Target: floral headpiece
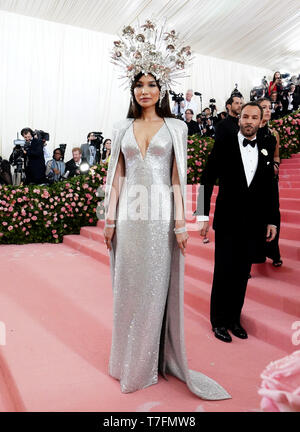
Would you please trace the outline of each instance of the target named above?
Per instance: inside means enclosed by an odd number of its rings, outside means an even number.
[[[146,74],[152,74],[158,81],[161,87],[160,98],[160,103],[171,86],[176,85],[176,78],[182,78],[186,76],[184,70],[191,59],[191,50],[190,46],[184,46],[182,41],[180,41],[178,35],[175,30],[167,31],[166,26],[166,20],[160,28],[153,20],[146,20],[145,24],[134,28],[131,26],[125,26],[122,31],[122,35],[119,40],[115,41],[111,57],[113,63],[122,69],[124,73],[120,78],[129,79],[129,85],[131,85],[135,76],[141,73]]]

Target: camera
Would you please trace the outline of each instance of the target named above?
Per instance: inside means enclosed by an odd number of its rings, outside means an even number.
[[[180,108],[180,104],[183,100],[184,101],[183,93],[179,93],[177,94],[173,91],[171,89],[169,93],[172,95],[172,100],[176,102],[175,103],[179,104],[178,105],[178,109],[176,117],[179,119],[182,119],[182,116]]]
[[[42,130],[35,130],[34,132],[34,136],[36,136],[36,138],[45,142],[50,140],[50,136],[49,133],[45,132]]]
[[[212,98],[209,100],[210,104],[209,106],[211,111],[211,114],[213,117],[214,111],[216,111],[216,104],[215,106],[216,100],[213,98]]]
[[[176,102],[176,103],[180,103],[180,102],[184,101],[183,93],[178,93],[177,95],[174,91],[170,90],[170,94],[172,95],[172,100]]]

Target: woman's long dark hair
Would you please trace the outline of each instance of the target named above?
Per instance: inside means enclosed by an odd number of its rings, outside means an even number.
[[[142,113],[142,108],[136,100],[134,93],[135,88],[137,83],[144,74],[142,72],[136,75],[130,89],[132,98],[127,115],[127,118],[132,118],[136,119],[141,117]],[[167,91],[163,99],[162,98],[161,106],[159,106],[159,100],[155,106],[156,113],[160,118],[169,117],[174,117],[171,111],[169,101],[169,94]],[[160,91],[161,87],[158,81],[153,76]],[[148,74],[152,76],[154,75]]]
[[[280,71],[276,71],[273,76],[273,78],[272,82],[274,83],[275,79],[275,76],[278,72],[280,74],[280,78],[281,78],[281,74]]]

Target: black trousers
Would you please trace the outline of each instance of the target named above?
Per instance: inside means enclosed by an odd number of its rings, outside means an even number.
[[[240,317],[245,297],[249,274],[251,269],[252,255],[254,246],[253,241],[254,237],[245,231],[232,233],[228,230],[215,230],[215,261],[210,310],[210,315],[212,327],[224,327],[228,328],[231,324],[240,322]]]

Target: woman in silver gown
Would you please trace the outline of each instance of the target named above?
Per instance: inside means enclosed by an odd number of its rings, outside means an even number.
[[[230,398],[229,394],[217,383],[203,374],[188,369],[185,351],[183,323],[183,305],[184,261],[185,249],[188,237],[185,227],[184,213],[186,176],[186,152],[187,130],[185,123],[172,117],[167,93],[160,104],[160,83],[150,74],[145,75],[141,73],[135,77],[131,88],[132,100],[127,120],[116,125],[113,133],[111,158],[107,174],[105,216],[106,223],[104,231],[105,242],[110,250],[114,305],[112,345],[109,366],[109,374],[120,381],[122,393],[135,392],[158,382],[158,372],[164,377],[169,373],[184,381],[192,392],[203,399],[218,400]]]

